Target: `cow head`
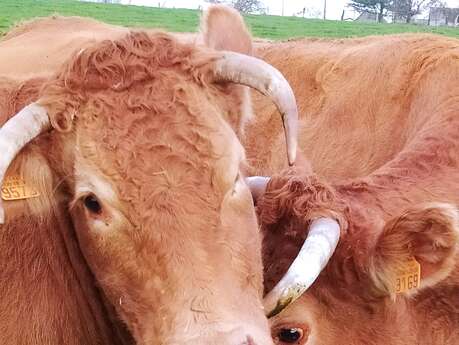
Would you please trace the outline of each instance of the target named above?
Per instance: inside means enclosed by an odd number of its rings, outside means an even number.
[[[413,206],[388,218],[385,213],[369,208],[370,203],[350,195],[346,187],[334,188],[313,175],[294,173],[286,173],[271,178],[254,177],[247,179],[258,204],[259,220],[264,233],[263,258],[265,269],[265,305],[269,308],[273,295],[284,296],[299,284],[310,289],[297,289],[297,293],[273,313],[278,312],[271,320],[273,337],[278,345],[294,344],[298,345],[367,344],[409,344],[418,343],[424,333],[420,320],[430,313],[433,319],[441,318],[444,312],[454,315],[455,306],[444,305],[445,301],[454,300],[459,280],[457,274],[459,247],[459,213],[453,204],[431,203]],[[433,300],[438,306],[438,311],[429,310]],[[338,236],[340,241],[334,252]],[[331,257],[330,262],[325,266],[326,261]]]
[[[69,217],[83,255],[107,299],[127,325],[138,344],[272,344],[261,301],[262,285],[262,268],[260,238],[250,192],[242,177],[241,168],[244,163],[244,151],[236,135],[242,120],[242,84],[256,89],[271,97],[283,115],[291,162],[295,157],[295,132],[296,108],[292,91],[278,71],[257,59],[232,52],[221,52],[180,42],[165,33],[132,33],[119,40],[101,42],[76,54],[42,89],[38,101],[23,108],[0,129],[0,182],[18,152],[31,140],[40,147],[41,163],[47,167],[22,172],[43,187],[40,192],[49,199],[51,192],[57,199],[47,208],[60,207],[64,217]]]

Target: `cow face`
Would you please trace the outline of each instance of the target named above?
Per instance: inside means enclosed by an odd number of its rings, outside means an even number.
[[[386,221],[375,212],[368,210],[366,205],[358,206],[356,201],[345,210],[339,207],[337,201],[322,194],[319,199],[329,205],[338,219],[340,208],[348,221],[347,225],[341,220],[343,234],[333,257],[312,287],[283,311],[271,319],[272,334],[276,344],[282,345],[293,344],[299,345],[366,344],[454,344],[458,340],[456,328],[448,326],[457,323],[457,318],[455,297],[459,281],[457,276],[459,232],[457,209],[451,204],[429,204],[416,206]],[[299,197],[284,208],[280,217],[267,214],[274,209],[267,205],[275,200],[275,195],[268,195],[266,200],[261,200],[262,228],[266,231],[264,253],[266,289],[270,290],[283,274],[297,254],[306,234],[300,228],[307,228],[309,213],[303,212],[305,219],[291,210],[301,210],[300,203],[305,203],[305,197]],[[311,187],[308,193],[314,190],[320,194],[321,185],[310,183]],[[319,205],[317,201],[308,205],[311,213],[327,211],[314,210],[314,204]],[[416,273],[416,261],[420,266],[420,277]],[[297,188],[296,192],[301,192],[302,188]],[[431,332],[433,326],[437,333]],[[275,194],[280,195],[279,190]]]
[[[72,214],[85,256],[110,299],[128,324],[133,320],[145,319],[147,324],[135,323],[131,328],[137,338],[168,343],[181,343],[186,339],[200,338],[200,330],[187,331],[192,324],[200,320],[217,323],[216,330],[242,332],[246,336],[252,333],[250,324],[263,325],[263,315],[260,304],[261,278],[260,242],[250,194],[241,176],[240,168],[243,163],[244,153],[234,133],[208,101],[191,87],[180,90],[180,95],[174,95],[173,90],[181,83],[174,79],[169,86],[162,85],[178,103],[163,112],[152,113],[146,109],[160,99],[153,96],[158,90],[156,85],[146,85],[140,90],[148,101],[145,109],[132,109],[120,100],[111,108],[98,97],[91,97],[87,108],[83,108],[75,126],[74,176]],[[255,319],[243,321],[249,326],[241,328],[241,315],[255,315]],[[121,131],[102,134],[100,128],[110,127]],[[96,118],[92,118],[95,104],[100,104]],[[235,344],[244,342],[243,336],[239,340],[232,338]],[[128,99],[130,95],[124,94],[119,99]],[[232,308],[236,314],[225,315]],[[135,117],[135,121],[125,120],[131,116]],[[108,98],[116,99],[114,94]]]
[[[270,344],[269,334],[261,303],[262,279],[261,248],[251,195],[240,173],[245,154],[235,133],[226,120],[230,108],[239,108],[234,102],[237,86],[227,85],[206,86],[208,67],[198,69],[198,65],[208,66],[215,58],[214,54],[200,53],[188,45],[179,45],[168,35],[132,34],[120,42],[110,42],[81,53],[56,79],[45,87],[42,98],[56,131],[52,146],[57,148],[55,155],[63,164],[61,173],[70,190],[70,212],[84,256],[105,294],[127,325],[139,344],[181,344],[202,343],[243,344],[254,340],[258,344]],[[148,47],[137,54],[136,47]]]
[[[271,345],[272,341],[262,305],[262,274],[260,238],[250,192],[243,179],[244,152],[237,137],[249,112],[247,86],[255,89],[271,98],[281,113],[286,135],[289,163],[295,160],[297,110],[292,90],[280,73],[262,61],[239,53],[211,49],[177,41],[174,37],[161,33],[132,33],[121,39],[97,43],[73,56],[43,87],[38,101],[25,107],[0,129],[0,143],[7,153],[0,161],[0,183],[13,157],[26,143],[45,131],[52,130],[44,139],[44,151],[53,178],[47,178],[48,191],[57,191],[62,212],[70,218],[79,247],[76,254],[84,257],[103,296],[126,324],[138,344],[186,344]],[[251,39],[237,12],[220,12],[220,6],[215,13],[229,16],[222,27],[208,25],[204,38],[213,48],[250,53]],[[232,36],[219,35],[230,31]]]
[[[241,168],[244,162],[244,152],[235,133],[241,126],[243,116],[237,112],[245,108],[240,84],[252,87],[272,97],[282,114],[286,131],[291,133],[297,116],[293,93],[279,72],[260,60],[236,53],[220,53],[190,44],[181,44],[171,36],[161,33],[133,33],[120,40],[102,42],[77,54],[43,87],[39,101],[24,108],[1,129],[0,142],[8,153],[0,167],[0,177],[19,148],[43,131],[50,129],[47,157],[61,195],[70,200],[68,209],[81,251],[104,295],[127,325],[138,344],[272,344],[262,304],[262,271],[260,238],[250,192],[242,177]],[[295,135],[287,136],[289,158],[294,159]]]

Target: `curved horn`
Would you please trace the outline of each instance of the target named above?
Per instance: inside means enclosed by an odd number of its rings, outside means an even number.
[[[259,176],[252,176],[250,177],[246,177],[245,180],[251,192],[253,199],[256,200],[265,193],[266,188],[270,178],[269,177]]]
[[[3,180],[7,170],[11,163],[22,148],[28,143],[40,134],[52,128],[45,108],[35,103],[33,103],[23,108],[19,113],[18,113],[7,121],[0,129],[0,150],[1,154],[0,163],[0,186],[3,185]],[[0,200],[0,224],[4,224],[4,210]]]
[[[312,222],[309,228],[309,233],[300,251],[285,275],[273,289],[265,296],[264,301],[265,312],[268,317],[272,317],[280,312],[291,303],[301,296],[312,284],[326,265],[336,248],[340,235],[340,228],[338,223],[334,220],[330,218],[320,218]]]
[[[281,114],[286,140],[289,165],[293,165],[296,159],[297,141],[297,132],[298,112],[294,94],[289,84],[282,74],[276,69],[262,60],[249,56],[233,52],[224,52],[223,57],[217,60],[214,71],[215,76],[217,80],[228,81],[248,86],[257,90],[272,99]]]

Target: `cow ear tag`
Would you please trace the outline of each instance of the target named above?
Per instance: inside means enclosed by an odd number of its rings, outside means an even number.
[[[1,188],[1,196],[4,201],[15,200],[28,199],[31,198],[38,197],[40,194],[37,189],[32,186],[26,182],[23,178],[18,175],[9,175],[4,178],[3,184]]]
[[[399,294],[415,289],[419,288],[421,280],[421,268],[419,262],[413,257],[404,263],[403,267],[398,271],[395,280],[394,285],[395,283],[394,289],[395,293]]]

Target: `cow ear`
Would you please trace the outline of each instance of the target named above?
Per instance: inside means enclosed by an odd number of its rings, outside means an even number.
[[[372,279],[380,292],[395,296],[396,292],[412,293],[435,285],[444,279],[450,274],[456,263],[455,257],[458,251],[459,235],[459,217],[457,209],[452,204],[425,204],[409,209],[400,216],[390,220],[386,224],[376,243],[372,257],[371,272]],[[420,273],[416,272],[420,267]]]
[[[235,9],[222,5],[215,5],[209,7],[204,13],[201,19],[201,33],[206,45],[217,50],[223,50],[232,51],[249,55],[252,55],[252,39],[241,15]]]

